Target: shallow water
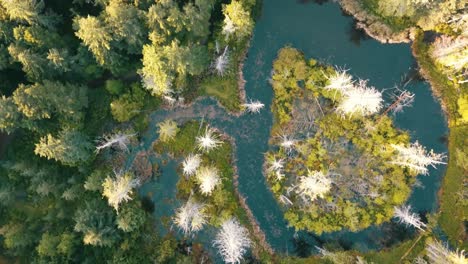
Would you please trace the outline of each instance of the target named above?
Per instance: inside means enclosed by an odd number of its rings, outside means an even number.
[[[272,247],[279,252],[304,256],[314,253],[313,246],[328,241],[338,242],[342,247],[363,250],[381,248],[405,238],[408,234],[403,227],[388,224],[378,227],[373,227],[358,233],[342,232],[324,235],[319,237],[303,232],[295,233],[293,229],[288,228],[281,209],[267,187],[262,171],[263,153],[267,151],[272,119],[270,108],[273,93],[268,81],[271,71],[273,61],[279,49],[286,45],[290,45],[303,51],[307,58],[313,57],[325,63],[349,68],[352,75],[364,79],[369,79],[369,83],[380,89],[388,89],[402,82],[415,67],[415,62],[411,55],[410,46],[405,44],[384,45],[362,36],[360,32],[353,29],[354,25],[352,18],[343,15],[337,4],[327,3],[320,5],[306,1],[298,2],[287,0],[264,0],[262,17],[257,22],[247,59],[243,70],[246,81],[246,94],[248,98],[257,99],[265,103],[266,109],[257,115],[230,116],[211,99],[201,100],[189,108],[153,112],[149,131],[143,135],[143,144],[139,148],[150,149],[152,141],[156,139],[155,124],[165,118],[172,118],[180,122],[195,118],[204,120],[232,136],[237,146],[237,161],[240,189]],[[447,152],[446,144],[441,139],[448,131],[439,103],[432,97],[429,85],[424,82],[414,80],[405,87],[416,94],[414,105],[395,117],[397,126],[410,132],[413,141],[417,140],[428,148],[432,148],[437,152]],[[175,184],[177,180],[175,169],[178,163],[172,162],[163,168],[163,173],[158,179],[143,186],[139,192],[144,195],[152,191],[156,217],[170,217],[179,203],[175,196]],[[418,211],[432,211],[437,207],[436,196],[445,168],[440,165],[437,170],[431,169],[429,176],[419,176],[424,188],[415,188],[409,203]],[[214,233],[212,229],[195,236],[195,240],[210,245]],[[209,252],[214,253],[212,247]]]

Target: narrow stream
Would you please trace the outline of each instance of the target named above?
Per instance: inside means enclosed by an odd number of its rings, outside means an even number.
[[[305,1],[301,3],[290,0],[264,0],[262,16],[257,22],[244,70],[247,98],[257,99],[265,103],[266,109],[255,115],[246,114],[239,117],[231,116],[212,99],[204,99],[187,108],[157,111],[151,114],[150,129],[142,136],[143,142],[137,149],[150,149],[153,141],[157,138],[156,123],[169,117],[179,122],[193,119],[203,119],[233,137],[237,146],[237,164],[239,176],[239,191],[247,198],[247,202],[265,234],[270,245],[278,252],[306,256],[314,253],[313,246],[328,241],[336,241],[345,249],[353,249],[365,250],[382,248],[407,237],[404,228],[389,224],[371,228],[357,233],[341,232],[324,235],[319,237],[303,232],[295,233],[293,229],[288,227],[280,207],[269,190],[262,172],[263,154],[268,150],[268,141],[272,124],[272,116],[269,110],[273,96],[271,87],[268,82],[271,73],[272,63],[279,49],[286,45],[290,45],[303,51],[308,58],[312,57],[325,63],[349,68],[352,75],[364,79],[369,79],[370,84],[380,89],[388,89],[400,83],[413,72],[416,65],[408,44],[384,45],[363,36],[360,32],[355,30],[352,18],[343,15],[338,5],[334,3],[317,4]],[[414,105],[395,117],[398,127],[410,131],[413,141],[417,140],[428,148],[438,152],[446,152],[447,148],[443,138],[447,133],[447,127],[439,103],[432,97],[429,84],[413,79],[406,88],[417,95]],[[139,192],[143,195],[151,192],[155,207],[155,215],[159,218],[172,216],[174,210],[179,204],[175,197],[175,187],[178,177],[175,172],[176,162],[172,162],[163,168],[163,173],[158,179],[144,185]],[[437,193],[445,168],[441,165],[437,170],[431,169],[429,176],[420,176],[423,187],[415,189],[409,201],[415,210],[423,212],[435,210],[437,205]],[[214,230],[207,229],[194,239],[210,246]]]

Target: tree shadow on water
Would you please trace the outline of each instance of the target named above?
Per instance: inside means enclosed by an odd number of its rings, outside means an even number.
[[[357,46],[360,46],[361,42],[361,41],[365,41],[370,39],[370,38],[363,29],[359,28],[357,28],[357,24],[356,21],[352,21],[349,25],[348,32],[347,30],[348,36],[350,41]]]
[[[304,238],[300,237],[293,239],[294,252],[295,254],[296,255],[300,257],[306,257],[310,255],[311,253],[311,246]]]

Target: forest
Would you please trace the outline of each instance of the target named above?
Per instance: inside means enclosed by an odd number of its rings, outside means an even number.
[[[104,0],[45,1],[41,0],[0,0],[0,77],[1,81],[0,128],[10,143],[1,156],[0,181],[0,212],[1,262],[16,260],[23,263],[163,263],[178,260],[199,262],[204,252],[195,245],[199,253],[188,256],[183,241],[178,241],[170,234],[163,237],[155,231],[153,214],[154,206],[148,199],[140,198],[136,190],[141,184],[159,175],[158,166],[150,163],[151,155],[140,153],[130,168],[126,167],[123,160],[131,148],[138,144],[139,134],[148,128],[149,121],[146,113],[164,106],[189,102],[200,95],[217,96],[211,87],[224,83],[237,96],[237,76],[237,65],[242,61],[253,26],[253,17],[257,9],[255,1],[228,1],[198,0],[194,1]],[[238,96],[224,102],[234,110],[241,109]]]
[[[365,80],[350,75],[347,68],[308,58],[290,45],[279,50],[268,79],[274,94],[272,104],[245,95],[243,71],[256,23],[262,19],[262,9],[269,1],[240,0],[0,0],[0,263],[370,263],[466,263],[468,202],[468,2],[460,0],[340,0],[341,9],[356,19],[356,26],[372,37],[384,43],[410,42],[420,76],[429,82],[445,113],[450,131],[448,138],[448,153],[437,153],[412,140],[410,133],[394,126],[393,115],[404,115],[404,109],[412,104],[414,94],[404,89],[395,89],[385,94]],[[248,194],[240,193],[235,140],[226,132],[201,118],[166,118],[155,124],[152,113],[189,107],[209,97],[232,117],[255,116],[266,111],[272,111],[274,121],[268,151],[264,154],[263,172],[270,191],[283,210],[285,222],[297,231],[306,231],[315,235],[346,230],[354,232],[392,220],[413,233],[411,239],[381,251],[358,252],[345,250],[326,243],[314,249],[317,255],[304,258],[273,250],[248,205]],[[413,188],[418,186],[417,176],[428,174],[428,169],[445,164],[447,168],[439,194],[439,210],[423,215],[415,212],[407,202]],[[172,217],[158,219],[154,214],[164,206],[139,193],[145,184],[160,181],[169,162],[176,162],[176,185],[174,191],[178,203]],[[209,236],[209,243],[199,243],[194,236]],[[148,133],[155,135],[149,142],[143,135]],[[383,101],[386,96],[393,100],[390,104]]]

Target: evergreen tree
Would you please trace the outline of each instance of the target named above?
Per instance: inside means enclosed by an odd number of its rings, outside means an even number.
[[[88,137],[81,132],[74,130],[64,130],[59,133],[57,137],[55,137],[49,134],[41,138],[39,142],[35,146],[35,154],[48,159],[53,159],[60,162],[65,165],[76,166],[81,165],[86,162],[89,161],[92,156],[93,145],[89,141]]]

